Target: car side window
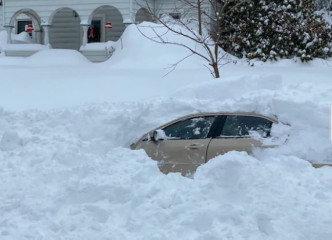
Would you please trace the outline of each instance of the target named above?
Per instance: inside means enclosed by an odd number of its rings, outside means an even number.
[[[197,117],[184,120],[173,124],[164,128],[163,130],[168,139],[202,139],[207,138],[208,134],[213,123],[216,117],[214,116],[209,116],[207,117]]]
[[[251,116],[229,115],[228,115],[224,124],[220,137],[246,137],[252,135],[253,133],[257,133],[263,137],[266,137],[270,135],[270,131],[272,124],[272,122],[266,119],[259,117]]]

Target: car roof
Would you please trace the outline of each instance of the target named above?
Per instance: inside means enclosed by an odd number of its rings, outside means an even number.
[[[268,120],[273,122],[274,123],[278,123],[278,119],[275,117],[268,116],[261,114],[253,112],[247,112],[237,111],[235,112],[203,112],[192,114],[186,115],[179,118],[173,120],[160,126],[154,130],[156,130],[162,128],[179,121],[194,117],[212,116],[231,115],[238,115],[249,116],[260,117]]]
[[[191,114],[178,118],[177,120],[179,120],[183,118],[185,119],[187,118],[203,116],[212,116],[229,115],[237,115],[250,116],[254,116],[264,118],[273,122],[278,122],[277,118],[275,117],[268,116],[261,114],[253,112],[247,112],[237,111],[235,112],[203,112],[199,113]]]

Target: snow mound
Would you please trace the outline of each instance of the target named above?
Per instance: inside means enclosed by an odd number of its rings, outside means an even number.
[[[216,158],[200,168],[192,179],[183,177],[179,174],[162,175],[159,171],[156,163],[147,157],[144,151],[134,151],[121,147],[113,147],[119,138],[110,138],[112,132],[120,133],[117,124],[130,127],[130,115],[125,122],[119,109],[108,112],[107,108],[92,107],[78,110],[72,109],[46,112],[40,111],[32,111],[21,113],[2,112],[0,135],[4,142],[13,142],[14,146],[0,150],[1,216],[0,232],[2,240],[21,239],[68,239],[106,239],[123,240],[146,239],[219,239],[226,235],[228,239],[309,239],[313,240],[327,239],[332,236],[330,211],[332,198],[331,187],[332,177],[332,168],[315,169],[307,162],[294,156],[272,156],[261,159],[249,156],[245,153],[232,152]],[[10,133],[3,129],[13,129]]]
[[[198,83],[183,87],[177,90],[172,96],[176,97],[198,99],[211,100],[220,102],[225,100],[234,98],[239,97],[248,97],[252,96],[255,91],[259,90],[262,95],[265,92],[278,91],[282,90],[283,81],[281,75],[260,75],[256,75],[244,76],[240,76],[223,79],[215,79],[214,81]],[[240,88],[233,86],[241,86]]]
[[[17,132],[7,131],[2,135],[2,137],[0,143],[0,149],[4,151],[11,150],[13,150],[19,147],[21,144],[19,136]]]
[[[133,24],[127,27],[121,38],[117,41],[116,50],[110,59],[105,63],[113,68],[123,69],[128,67],[136,69],[151,69],[156,67],[157,65],[159,69],[168,68],[172,68],[175,64],[179,62],[177,67],[181,69],[185,68],[189,69],[198,68],[204,68],[201,63],[201,59],[195,55],[192,56],[186,59],[185,58],[192,54],[191,52],[183,47],[170,44],[163,44],[152,41],[143,35],[155,37],[153,35],[155,29],[159,30],[163,35],[167,34],[167,36],[171,41],[176,39],[176,35],[172,33],[167,32],[167,30],[160,25],[153,23],[144,22],[144,23],[137,25]],[[185,38],[181,39],[181,43],[195,48],[200,48],[200,46]],[[179,60],[185,59],[183,62]]]
[[[135,26],[130,26],[116,45],[114,56],[107,62],[100,64],[92,64],[77,52],[68,50],[46,50],[26,59],[5,57],[0,58],[1,83],[0,94],[0,240],[27,239],[68,239],[72,240],[89,239],[133,240],[140,239],[172,240],[177,239],[204,240],[235,239],[264,240],[268,239],[293,240],[307,239],[318,240],[332,238],[332,191],[332,167],[314,169],[309,162],[332,161],[332,143],[330,139],[330,121],[332,101],[331,72],[332,61],[314,61],[309,64],[296,63],[292,60],[284,60],[277,63],[254,62],[254,67],[240,61],[223,66],[221,80],[212,79],[200,60],[196,58],[191,58],[165,78],[165,65],[174,64],[188,54],[183,48],[153,43],[143,37]],[[159,172],[156,162],[147,157],[144,151],[131,151],[128,147],[131,140],[164,123],[187,114],[208,111],[253,111],[269,115],[276,115],[280,121],[290,124],[286,129],[279,125],[272,127],[272,134],[287,135],[288,141],[273,149],[254,149],[252,157],[242,152],[232,152],[217,157],[199,168],[192,178],[186,178],[176,173],[165,175]]]
[[[31,37],[30,36],[27,32],[24,31],[19,34],[12,34],[12,43],[15,44],[31,44],[33,42]]]
[[[55,49],[45,49],[47,50],[42,50],[36,53],[30,57],[24,59],[23,63],[32,66],[65,66],[82,65],[91,64],[91,62],[85,58],[82,54],[75,50]]]
[[[86,44],[85,46],[81,46],[80,48],[81,52],[83,50],[103,50],[108,49],[108,50],[112,48],[113,48],[116,43],[117,42],[110,41],[106,41],[108,42],[91,43]]]
[[[7,44],[5,48],[3,49],[7,50],[24,51],[24,50],[33,51],[37,52],[38,51],[46,49],[50,49],[48,48],[50,47],[42,44],[30,43],[32,44],[24,43],[25,44],[20,43],[18,44]]]

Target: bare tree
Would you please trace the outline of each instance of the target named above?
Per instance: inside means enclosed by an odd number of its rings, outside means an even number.
[[[198,56],[206,61],[212,75],[216,78],[220,78],[220,67],[230,61],[226,57],[227,54],[219,47],[219,43],[225,15],[242,6],[242,5],[249,0],[174,0],[174,6],[171,8],[166,8],[160,5],[158,6],[151,6],[147,0],[140,0],[144,2],[144,6],[140,4],[141,6],[146,8],[152,16],[155,21],[163,26],[168,31],[191,40],[202,47],[198,49],[189,45],[167,39],[164,34],[157,30],[153,29],[155,36],[153,37],[147,35],[141,29],[140,31],[144,36],[156,42],[160,43],[176,45],[186,48],[190,51],[190,55],[189,55],[173,65],[174,69],[178,63],[192,55]]]

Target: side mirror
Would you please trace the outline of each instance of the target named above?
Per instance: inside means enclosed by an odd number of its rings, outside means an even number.
[[[150,139],[154,142],[156,142],[164,140],[167,138],[164,131],[160,129],[156,130],[155,130],[149,133]]]

